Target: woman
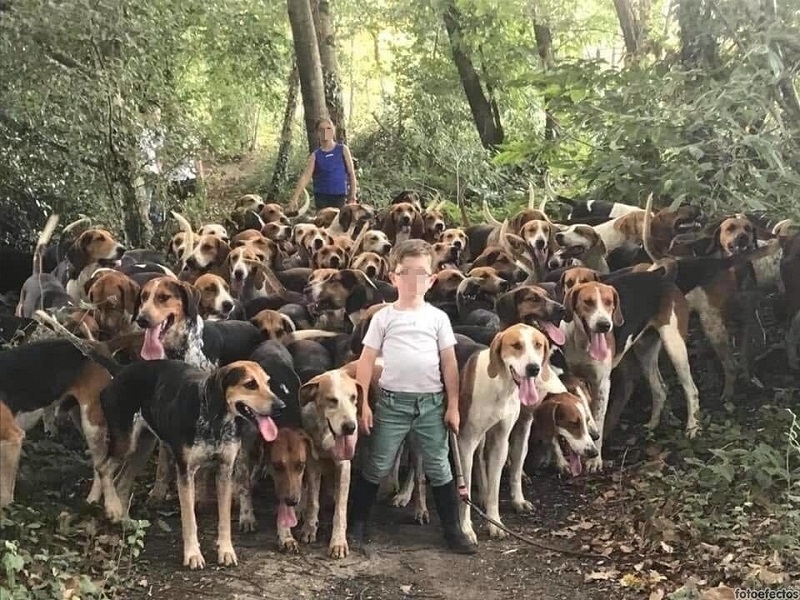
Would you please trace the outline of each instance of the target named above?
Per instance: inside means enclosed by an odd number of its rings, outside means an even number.
[[[316,211],[329,207],[340,208],[347,202],[353,204],[356,200],[357,184],[353,160],[348,147],[342,143],[338,143],[335,138],[336,132],[333,122],[328,118],[317,120],[316,127],[320,140],[320,147],[310,154],[303,172],[289,202],[289,211],[297,211],[299,196],[312,178]]]

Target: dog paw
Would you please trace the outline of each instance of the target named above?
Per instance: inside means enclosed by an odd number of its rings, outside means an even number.
[[[699,424],[695,423],[691,425],[687,425],[686,431],[686,435],[688,439],[694,439],[700,431],[700,427]]]
[[[534,508],[531,502],[524,499],[520,501],[512,501],[511,505],[513,510],[518,513],[528,513],[532,512]]]
[[[415,516],[414,518],[417,523],[421,525],[425,525],[430,523],[430,519],[429,512],[426,508],[418,508],[415,512]]]
[[[257,522],[254,516],[250,515],[248,516],[240,516],[238,526],[240,531],[246,533],[254,533],[257,529]]]
[[[335,542],[332,540],[328,550],[328,557],[335,559],[341,559],[347,557],[349,552],[349,548],[346,540],[337,541]]]
[[[316,538],[317,528],[313,526],[308,526],[304,524],[301,530],[299,535],[301,543],[307,544],[311,544],[316,542]]]
[[[601,455],[596,457],[587,459],[585,464],[587,472],[592,473],[598,472],[602,471],[604,466],[603,461]]]
[[[477,545],[478,541],[477,536],[471,524],[465,525],[467,526],[462,526],[462,531],[465,536],[472,544]]]
[[[184,551],[184,566],[188,566],[190,570],[203,569],[205,566],[205,561],[199,548],[199,546],[191,549]]]
[[[102,497],[102,487],[93,485],[88,496],[87,495],[86,502],[89,504],[97,504],[101,501]]]
[[[107,518],[113,523],[118,523],[122,520],[124,513],[121,502],[118,498],[110,499],[106,497],[105,510]]]
[[[411,495],[405,494],[400,493],[395,495],[392,500],[392,506],[397,507],[403,507],[407,506],[411,499]]]
[[[299,546],[296,540],[292,537],[287,538],[279,541],[279,546],[281,551],[285,553],[294,554],[299,554]]]
[[[220,544],[218,550],[218,564],[225,566],[236,566],[238,562],[236,554],[231,544],[227,543],[228,544]]]
[[[508,537],[508,533],[502,529],[490,523],[488,525],[488,531],[490,539],[504,539]]]

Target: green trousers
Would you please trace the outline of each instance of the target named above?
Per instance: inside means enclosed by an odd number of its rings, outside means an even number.
[[[413,393],[382,390],[382,394],[375,407],[373,417],[373,427],[370,437],[370,452],[365,462],[362,475],[368,482],[377,483],[391,471],[398,452],[404,439],[410,433],[415,437],[416,447],[421,454],[426,476],[432,486],[440,486],[448,483],[453,479],[449,461],[449,450],[447,429],[444,422],[445,404],[443,393]]]

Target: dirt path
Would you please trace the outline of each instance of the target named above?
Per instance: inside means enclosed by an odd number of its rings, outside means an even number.
[[[484,527],[477,528],[481,539],[479,554],[472,557],[450,554],[442,545],[438,523],[422,526],[413,523],[413,509],[381,505],[376,512],[373,539],[368,557],[354,552],[344,560],[336,561],[327,558],[325,542],[302,547],[300,555],[284,555],[277,551],[273,517],[268,512],[259,514],[260,531],[253,534],[236,534],[234,541],[239,559],[238,569],[221,569],[211,564],[202,572],[190,572],[181,568],[180,525],[177,515],[173,514],[164,519],[172,531],[168,533],[155,526],[149,532],[141,570],[148,577],[148,586],[140,597],[181,600],[192,594],[200,598],[228,598],[240,600],[300,598],[356,598],[360,599],[453,598],[476,600],[508,598],[539,598],[543,600],[607,598],[609,592],[595,584],[583,584],[583,575],[593,562],[544,551],[514,540],[487,541]],[[566,517],[571,509],[583,503],[583,484],[565,485],[554,479],[537,481],[537,491],[526,490],[535,506],[534,514],[517,516],[507,513],[508,506],[502,507],[506,525],[535,538],[540,530],[560,529],[567,525]],[[213,507],[198,518],[202,525],[201,542],[208,562],[215,559],[213,544],[216,522],[215,512]],[[330,523],[323,512],[320,539],[326,541],[330,533]]]

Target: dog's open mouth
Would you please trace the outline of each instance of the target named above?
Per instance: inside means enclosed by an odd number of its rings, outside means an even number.
[[[566,340],[564,332],[556,325],[549,321],[537,320],[536,325],[538,325],[542,331],[546,334],[553,343],[559,346],[563,346]]]
[[[141,357],[145,360],[155,360],[164,359],[166,355],[163,344],[163,340],[168,330],[171,328],[175,321],[174,315],[170,314],[166,319],[159,324],[145,330],[144,340],[141,350]]]
[[[704,223],[699,219],[678,219],[675,223],[673,228],[676,234],[681,234],[690,233],[698,230],[704,227]]]
[[[252,408],[243,402],[239,401],[235,403],[235,407],[238,413],[257,428],[265,442],[270,442],[274,441],[278,434],[278,429],[273,419],[269,416],[257,414]]]
[[[527,407],[534,407],[539,403],[540,399],[535,383],[535,378],[522,376],[517,373],[513,366],[509,367],[511,376],[518,388],[520,402]]]
[[[284,502],[278,502],[277,511],[277,522],[279,526],[290,529],[296,526],[298,522],[294,507],[288,505]]]
[[[558,435],[558,442],[562,452],[569,465],[570,474],[574,477],[580,475],[582,471],[582,464],[580,456],[573,450],[564,436]]]
[[[351,460],[355,453],[357,438],[357,429],[351,434],[336,434],[329,420],[327,422],[330,431],[334,438],[334,443],[333,454],[335,459],[340,461],[345,460]]]

